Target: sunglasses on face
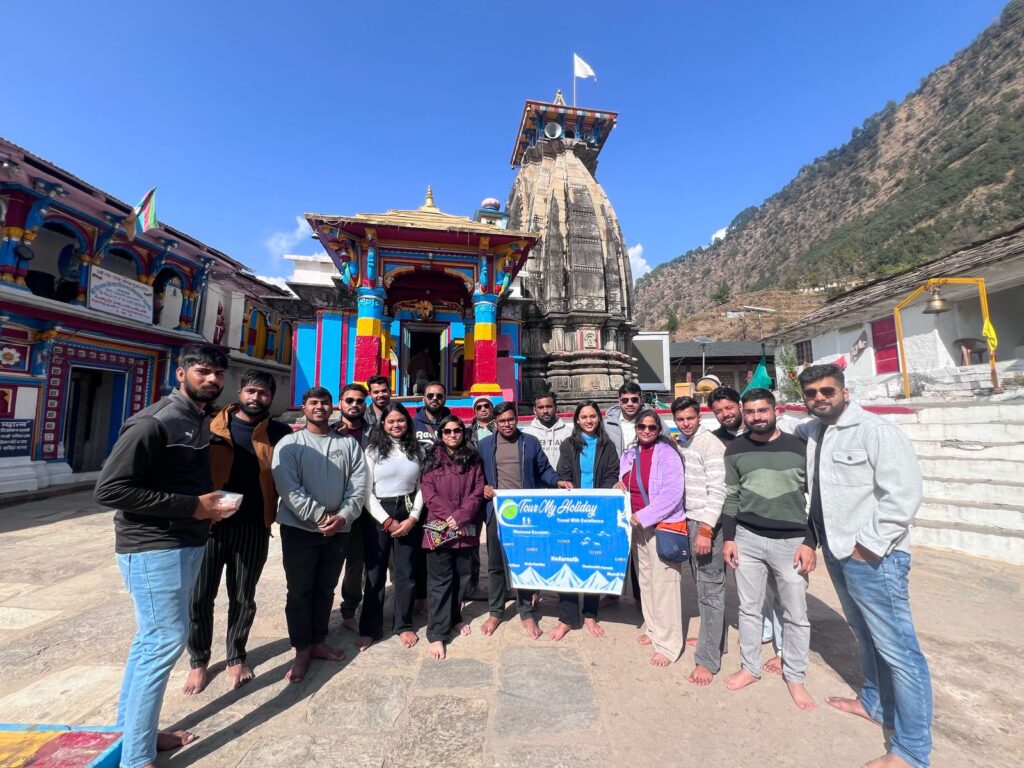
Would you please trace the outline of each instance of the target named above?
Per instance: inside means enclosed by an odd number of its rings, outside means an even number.
[[[659,427],[656,425],[640,424],[636,426],[636,431],[648,431],[657,432]]]
[[[356,398],[351,397],[347,398],[344,398],[343,402],[347,405],[352,405],[357,404],[361,405],[365,403],[365,398]]]
[[[454,428],[445,428],[441,430],[442,434],[446,436],[452,436],[461,435],[465,430],[461,427],[456,427]]]
[[[830,399],[834,397],[838,390],[834,387],[827,387],[813,388],[807,388],[803,390],[803,397],[806,399],[814,399],[820,393],[825,398]]]
[[[475,410],[488,410],[492,408],[493,407],[489,404],[483,403],[482,404],[478,404],[474,406]]]
[[[639,403],[641,398],[637,397],[620,397],[618,401],[622,404]]]
[[[441,400],[445,399],[445,395],[441,393],[428,393],[423,396],[427,400]]]

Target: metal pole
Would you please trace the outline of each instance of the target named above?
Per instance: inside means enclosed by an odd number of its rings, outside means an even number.
[[[906,356],[904,344],[904,339],[900,312],[904,306],[908,304],[929,287],[932,281],[929,280],[919,287],[894,308],[894,317],[897,336],[901,372],[903,383],[904,396],[909,399],[911,395],[909,377],[909,362]]]
[[[701,345],[702,351],[702,377],[706,376],[705,353],[706,349],[706,345],[702,343]]]

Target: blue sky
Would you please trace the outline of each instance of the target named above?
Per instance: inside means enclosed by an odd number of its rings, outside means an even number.
[[[319,247],[295,221],[304,211],[345,214],[417,207],[432,183],[439,208],[467,216],[489,195],[505,202],[515,174],[507,165],[525,98],[549,100],[560,86],[571,100],[573,50],[594,67],[598,80],[578,80],[579,105],[619,111],[619,123],[602,152],[597,175],[611,198],[637,265],[655,265],[707,241],[741,209],[761,202],[791,179],[802,165],[849,139],[851,130],[890,99],[898,101],[998,17],[1003,0],[731,1],[520,3],[215,0],[155,3],[35,0],[0,5],[5,35],[0,105],[0,134],[132,204],[157,184],[159,218],[269,275],[289,275],[282,253],[315,253]]]

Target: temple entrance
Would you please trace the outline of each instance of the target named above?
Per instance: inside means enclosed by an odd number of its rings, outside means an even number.
[[[447,385],[441,372],[445,370],[444,359],[445,355],[442,346],[444,327],[422,324],[405,324],[403,328],[402,395],[422,395],[429,381],[440,380]]]
[[[99,471],[116,438],[124,417],[126,387],[124,373],[106,370],[77,367],[71,368],[68,396],[68,409],[64,432],[65,459],[74,472]]]

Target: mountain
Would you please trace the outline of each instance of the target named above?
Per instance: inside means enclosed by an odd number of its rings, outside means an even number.
[[[1012,0],[996,22],[951,61],[923,79],[920,87],[898,104],[891,102],[855,129],[849,142],[806,165],[788,185],[761,204],[738,212],[722,238],[710,246],[694,249],[655,268],[636,282],[636,317],[640,328],[665,329],[668,315],[674,312],[679,338],[692,336],[689,318],[703,314],[723,327],[710,334],[716,338],[757,338],[756,330],[721,321],[726,310],[746,305],[776,307],[751,300],[751,293],[771,289],[787,294],[796,308],[808,313],[828,297],[864,281],[895,272],[1013,226],[1024,218],[1024,0]],[[683,279],[696,273],[707,276],[706,280]],[[765,317],[765,334],[774,330]]]

